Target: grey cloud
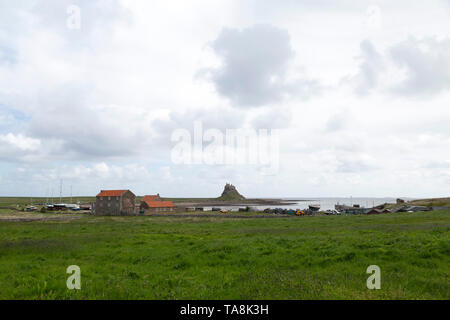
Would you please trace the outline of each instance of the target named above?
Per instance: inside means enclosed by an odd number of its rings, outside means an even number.
[[[16,109],[0,104],[0,134],[4,134],[8,133],[12,131],[23,131],[24,124],[26,124],[29,119],[24,113]]]
[[[215,128],[224,131],[228,129],[241,128],[246,116],[241,111],[228,107],[190,109],[182,112],[170,112],[168,119],[147,120],[146,113],[152,113],[151,109],[146,110],[141,108],[134,110],[130,107],[120,106],[105,106],[95,103],[95,92],[91,87],[73,83],[41,91],[35,100],[33,110],[39,109],[39,113],[32,111],[27,119],[25,132],[27,136],[38,139],[42,141],[42,152],[37,153],[33,152],[37,158],[57,160],[91,160],[122,159],[132,157],[139,157],[145,154],[147,159],[160,159],[170,157],[171,139],[171,134],[176,129],[184,128],[193,131],[194,121],[202,121],[204,129]],[[8,159],[13,159],[17,152],[13,149],[14,153],[8,152]],[[21,157],[32,152],[28,152],[20,152]],[[148,155],[149,150],[153,151]]]
[[[7,33],[14,32],[16,38],[21,35],[28,36],[36,30],[42,28],[52,31],[68,40],[66,44],[73,47],[82,46],[87,49],[95,45],[99,38],[105,38],[113,32],[112,26],[118,21],[126,23],[130,22],[130,13],[121,5],[119,0],[104,0],[100,1],[84,0],[63,0],[55,1],[39,0],[28,1],[26,0],[17,0],[13,1],[0,1],[0,27]],[[67,27],[67,22],[70,16],[67,10],[72,5],[80,7],[81,27],[79,30],[72,30]],[[31,37],[28,41],[35,41]],[[0,32],[0,43],[2,37]]]
[[[256,25],[243,30],[224,28],[217,39],[210,45],[222,62],[222,66],[217,69],[209,70],[209,74],[219,94],[229,99],[234,106],[252,107],[280,101],[287,96],[296,95],[306,98],[317,91],[317,82],[299,79],[287,83],[286,74],[289,63],[294,56],[294,52],[291,47],[289,33],[285,30],[269,25]]]
[[[338,172],[345,173],[355,173],[365,171],[369,168],[364,164],[359,162],[352,161],[354,162],[344,161],[346,162],[340,162],[336,171]]]
[[[290,126],[292,118],[292,113],[288,110],[279,108],[281,109],[272,109],[265,113],[256,117],[252,122],[252,126],[257,129],[273,129],[286,128]]]
[[[204,130],[211,129],[220,129],[223,133],[227,129],[234,129],[241,128],[246,116],[240,111],[234,109],[222,107],[217,107],[212,109],[201,108],[188,110],[183,112],[171,112],[168,119],[158,119],[152,122],[152,127],[156,130],[156,135],[154,138],[154,143],[165,148],[172,147],[171,136],[173,131],[177,129],[184,129],[193,132],[194,124],[197,120],[201,122]]]
[[[342,111],[331,116],[327,121],[325,131],[330,132],[336,132],[342,130],[346,127],[348,122],[351,115],[346,111]]]
[[[3,46],[0,45],[0,65],[6,64],[7,65],[12,65],[16,63],[17,61],[17,52],[14,50],[10,48]]]
[[[17,193],[23,196],[25,191],[31,196],[59,196],[60,179],[63,179],[62,191],[64,196],[70,195],[72,186],[74,196],[78,195],[95,194],[101,189],[108,188],[114,189],[121,186],[125,188],[129,188],[136,192],[144,192],[152,185],[152,181],[158,181],[158,188],[162,188],[165,182],[161,174],[158,170],[154,170],[150,171],[146,166],[138,163],[111,163],[107,164],[102,162],[89,165],[72,163],[68,164],[51,162],[51,164],[23,164],[14,171],[7,172],[3,177],[5,183],[0,185],[0,192],[8,194],[11,193],[10,186],[15,186],[15,190],[22,190]],[[5,187],[6,182],[9,187]]]
[[[218,107],[210,109],[202,108],[191,110],[186,111],[181,113],[173,112],[171,114],[171,120],[178,125],[192,125],[194,121],[202,121],[205,127],[216,128],[223,130],[226,129],[240,128],[245,118],[242,112],[227,108],[223,107]]]
[[[83,0],[60,0],[56,2],[52,2],[51,6],[47,5],[47,0],[39,0],[34,3],[30,11],[39,17],[39,21],[49,27],[57,29],[60,32],[64,32],[76,34],[67,27],[67,22],[69,14],[67,10],[69,6],[74,5],[80,8],[81,25],[82,37],[86,37],[86,33],[102,30],[102,32],[109,31],[112,24],[119,19],[125,21],[129,18],[129,14],[125,8],[121,5],[119,0],[105,0],[101,1]]]
[[[442,161],[431,161],[424,165],[424,168],[433,169],[445,169],[450,168],[450,160]]]
[[[367,1],[337,0],[333,1],[327,0],[304,0],[300,1],[296,0],[284,0],[281,6],[280,1],[274,0],[267,0],[263,1],[255,0],[249,0],[249,10],[259,16],[263,17],[277,15],[285,15],[290,13],[294,13],[299,10],[318,11],[322,12],[327,11],[337,12],[342,11],[356,11],[363,12],[371,3]]]
[[[450,89],[450,39],[441,40],[441,41],[431,38],[420,40],[413,38],[407,40],[396,44],[390,47],[386,56],[379,53],[371,42],[367,40],[363,41],[360,46],[361,54],[358,58],[362,60],[359,66],[358,74],[345,80],[353,83],[357,95],[364,96],[369,94],[375,89],[380,86],[379,79],[380,75],[384,72],[387,61],[392,61],[405,72],[406,78],[396,84],[387,87],[387,91],[394,95],[405,96],[426,96],[440,93],[440,92]]]
[[[237,169],[233,167],[219,166],[214,166],[214,170],[208,170],[201,167],[193,171],[196,176],[201,179],[210,183],[215,186],[216,189],[220,189],[222,185],[229,181],[233,181],[235,182],[240,181],[240,174]],[[217,195],[218,193],[221,191],[217,191]]]
[[[137,142],[142,141],[143,135],[134,127],[135,123],[129,123],[125,111],[121,120],[119,115],[104,110],[89,103],[91,91],[88,87],[74,85],[72,86],[65,86],[41,93],[37,102],[40,108],[39,112],[33,112],[30,122],[28,131],[31,136],[43,139],[49,142],[56,141],[60,143],[59,156],[63,155],[75,158],[95,158],[131,155],[137,150]]]
[[[336,169],[336,172],[349,173],[355,173],[369,171],[375,169],[375,167],[368,164],[364,161],[360,159],[338,159],[338,165]]]
[[[390,55],[395,63],[406,71],[406,79],[392,89],[393,93],[401,95],[427,95],[436,94],[450,89],[450,39],[446,39],[441,41],[431,38],[420,40],[411,38],[406,41],[400,43],[394,46],[390,49]]]
[[[360,64],[358,73],[353,80],[354,80],[356,85],[355,90],[356,94],[363,96],[369,94],[371,90],[377,87],[379,74],[383,67],[382,61],[382,57],[377,51],[373,44],[368,40],[366,40],[360,43],[361,56],[359,57],[362,61]]]

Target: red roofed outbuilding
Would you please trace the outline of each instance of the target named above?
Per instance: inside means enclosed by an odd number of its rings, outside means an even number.
[[[159,194],[155,195],[147,195],[142,198],[141,202],[144,201],[144,202],[151,201],[162,201],[162,199],[161,199]]]
[[[176,210],[176,206],[174,205],[172,201],[162,201],[158,194],[157,196],[144,196],[142,200],[141,201],[140,207],[140,211],[145,213],[160,212],[172,212]]]
[[[122,215],[132,215],[136,214],[136,196],[129,190],[102,190],[96,197],[96,201],[92,211],[95,215],[104,216],[115,215],[113,216]]]

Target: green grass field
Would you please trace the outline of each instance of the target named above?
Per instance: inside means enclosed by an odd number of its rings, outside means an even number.
[[[392,214],[373,216],[325,216],[278,219],[173,218],[165,217],[102,217],[84,216],[79,220],[35,222],[0,222],[0,299],[450,299],[450,293],[450,211]],[[66,289],[66,268],[70,265],[80,265],[82,289],[73,291]],[[366,268],[370,265],[378,265],[381,269],[381,290],[368,290]]]

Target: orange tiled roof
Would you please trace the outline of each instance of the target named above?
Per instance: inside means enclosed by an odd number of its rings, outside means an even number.
[[[171,207],[175,207],[175,205],[171,202],[173,201],[145,201],[146,204],[151,208],[156,208]]]
[[[143,201],[145,202],[150,201],[157,201],[159,200],[155,200],[160,196],[156,195],[147,195],[143,197],[142,200]]]
[[[116,196],[120,196],[128,190],[101,190],[101,192],[96,196],[98,197],[102,197],[111,196],[115,197]]]

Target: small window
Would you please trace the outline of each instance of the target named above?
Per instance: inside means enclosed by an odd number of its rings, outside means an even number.
[[[110,205],[112,204],[108,203],[108,207],[112,206]]]
[[[111,200],[111,197],[109,195],[108,200]]]
[[[116,200],[119,200],[119,197],[117,195]]]

